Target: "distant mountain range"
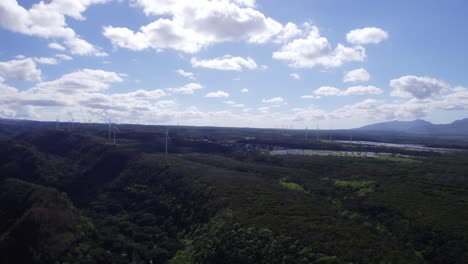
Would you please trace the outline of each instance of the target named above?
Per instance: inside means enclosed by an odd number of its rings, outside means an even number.
[[[363,131],[386,132],[395,132],[415,134],[419,134],[441,136],[468,136],[468,118],[464,119],[455,121],[449,124],[433,124],[427,121],[418,119],[413,121],[394,121],[379,123],[374,124],[365,126],[355,130]]]

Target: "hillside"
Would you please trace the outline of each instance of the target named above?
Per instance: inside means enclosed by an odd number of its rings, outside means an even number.
[[[394,132],[400,132],[414,134],[422,134],[436,136],[466,136],[468,133],[468,118],[459,120],[453,122],[449,124],[433,124],[429,122],[423,120],[405,121],[393,121],[374,124],[365,126],[357,129],[357,130],[362,131],[371,131]]]
[[[0,229],[0,263],[269,263],[462,263],[467,256],[468,230],[467,217],[468,198],[466,176],[468,160],[465,152],[449,154],[426,153],[408,158],[393,156],[378,158],[365,158],[322,156],[271,155],[253,142],[274,143],[281,145],[344,149],[352,147],[318,141],[304,141],[303,134],[279,136],[271,131],[222,128],[173,127],[169,155],[164,155],[164,128],[153,126],[122,126],[116,146],[107,142],[107,129],[104,124],[73,129],[56,130],[36,125],[0,139],[0,215],[3,219]],[[255,140],[246,141],[246,134],[250,134]],[[6,127],[7,131],[15,131],[14,127]]]

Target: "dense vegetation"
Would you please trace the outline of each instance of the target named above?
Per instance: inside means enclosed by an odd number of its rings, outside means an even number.
[[[0,263],[311,263],[466,263],[468,256],[468,153],[408,153],[404,150],[386,149],[386,153],[413,154],[410,156],[381,155],[375,158],[319,156],[273,155],[249,146],[253,144],[284,146],[351,150],[352,146],[304,139],[301,132],[276,133],[271,130],[171,127],[170,155],[164,156],[164,127],[121,126],[117,145],[107,143],[107,127],[99,125],[56,130],[49,125],[41,123],[16,122],[0,124],[0,253]],[[454,139],[434,139],[444,145],[465,146]],[[354,136],[370,139],[368,134]]]

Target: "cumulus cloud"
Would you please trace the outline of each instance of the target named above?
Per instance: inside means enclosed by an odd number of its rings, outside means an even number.
[[[248,93],[249,91],[249,89],[245,88],[244,88],[239,91],[243,93]]]
[[[335,87],[323,86],[314,91],[314,94],[318,96],[347,96],[354,95],[375,94],[382,94],[383,90],[374,86],[353,86],[348,88],[344,90],[341,90]]]
[[[245,106],[244,104],[236,103],[235,101],[231,101],[231,100],[229,101],[223,101],[223,103],[232,107],[239,108],[244,108]]]
[[[286,39],[297,34],[298,29],[292,23],[285,26],[255,9],[255,1],[227,0],[211,1],[207,0],[189,1],[143,0],[136,0],[132,1],[134,7],[142,8],[146,16],[164,16],[144,26],[137,31],[124,27],[107,26],[103,28],[103,35],[109,39],[114,46],[134,50],[141,50],[151,48],[157,50],[172,49],[188,53],[195,53],[211,45],[224,42],[243,41],[250,43],[263,43],[275,39],[275,36],[280,35],[277,39]]]
[[[292,79],[299,80],[300,79],[300,75],[296,73],[293,73],[289,75]]]
[[[123,81],[119,74],[112,72],[100,70],[86,69],[81,70],[70,73],[64,75],[60,78],[56,80],[45,82],[38,83],[35,87],[29,90],[34,93],[39,91],[46,90],[49,92],[57,92],[61,93],[74,94],[84,92],[97,92],[102,91],[108,89],[111,83],[115,83]]]
[[[249,57],[245,59],[241,57],[234,57],[230,55],[226,55],[222,57],[209,60],[199,60],[196,58],[192,58],[191,61],[192,67],[197,68],[205,68],[218,70],[229,71],[242,71],[243,67],[251,70],[257,68],[257,64],[253,59]]]
[[[322,96],[312,95],[304,95],[300,97],[302,98],[300,99],[320,99],[321,97]]]
[[[348,42],[354,44],[361,44],[359,45],[368,44],[377,44],[387,39],[389,34],[382,29],[375,27],[366,27],[366,28],[351,30],[346,36]]]
[[[205,95],[205,97],[210,98],[214,98],[229,97],[229,93],[219,90],[215,91],[217,92],[210,92]]]
[[[368,71],[363,68],[359,68],[359,69],[352,70],[348,72],[344,75],[343,82],[365,82],[369,81],[370,77],[370,75]]]
[[[95,47],[91,44],[84,40],[79,38],[70,38],[72,39],[65,40],[64,43],[69,47],[72,54],[81,55],[92,55],[100,57],[107,56],[109,55],[105,52],[100,51]]]
[[[297,38],[286,44],[279,50],[273,53],[273,59],[288,61],[290,67],[299,68],[311,68],[317,66],[322,66],[327,68],[340,66],[347,62],[356,61],[363,61],[366,57],[365,49],[361,46],[347,47],[341,44],[338,44],[335,49],[332,49],[330,44],[326,38],[320,35],[318,28],[311,25],[307,36],[303,38]]]
[[[55,58],[47,57],[37,57],[33,58],[34,61],[40,64],[44,64],[53,65],[58,64],[58,62]]]
[[[416,99],[414,98],[407,101],[391,103],[387,103],[383,101],[371,99],[367,99],[358,103],[351,105],[347,105],[338,109],[329,114],[332,118],[345,119],[355,118],[358,115],[361,119],[374,120],[393,120],[397,119],[402,120],[406,120],[425,117],[430,111],[434,109],[433,105],[431,101]]]
[[[285,101],[284,98],[280,97],[273,97],[275,98],[266,99],[262,99],[262,103],[267,103],[274,104],[283,103]]]
[[[175,88],[170,88],[168,89],[169,91],[174,93],[189,94],[194,94],[195,91],[203,88],[203,86],[201,84],[197,83],[190,83],[183,86]]]
[[[181,76],[191,79],[195,79],[195,75],[191,72],[188,72],[181,69],[178,69],[176,72]]]
[[[288,22],[283,28],[282,30],[277,36],[275,41],[278,42],[285,42],[292,38],[297,36],[303,33],[301,29],[295,24],[291,22]]]
[[[4,62],[0,62],[0,76],[5,79],[9,79],[25,81],[32,81],[36,82],[41,80],[41,70],[37,68],[35,63],[33,59],[27,58],[28,59],[14,60]]]
[[[434,102],[435,106],[438,108],[446,110],[467,110],[468,108],[468,89],[463,87],[455,87],[451,92],[443,97],[441,101]]]
[[[409,98],[413,97],[419,99],[428,98],[441,93],[449,87],[447,84],[440,80],[434,78],[428,77],[422,77],[414,76],[408,75],[410,76],[403,76],[398,79],[394,79],[390,81],[390,86],[394,89],[391,94],[393,96],[404,97]]]
[[[65,61],[69,61],[74,59],[70,56],[63,54],[56,54],[55,56],[60,59]]]
[[[78,0],[74,1],[64,0],[53,0],[48,3],[42,1],[32,5],[28,11],[15,0],[4,0],[0,2],[0,27],[15,32],[27,35],[50,39],[51,38],[57,38],[65,40],[65,44],[71,49],[72,53],[80,55],[102,55],[103,53],[89,43],[79,37],[66,23],[65,16],[69,16],[75,19],[82,20],[86,19],[81,14],[90,6],[96,4],[108,2],[110,0]],[[49,47],[61,50],[64,47],[56,43],[54,44],[49,44]]]
[[[65,49],[65,47],[64,47],[58,43],[54,42],[50,43],[48,45],[49,48],[61,51],[64,51]]]

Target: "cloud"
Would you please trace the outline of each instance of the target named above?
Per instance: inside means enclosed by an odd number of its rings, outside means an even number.
[[[171,49],[188,53],[195,53],[211,45],[218,43],[244,41],[251,43],[264,43],[273,39],[276,35],[281,34],[281,38],[286,38],[295,34],[294,26],[290,24],[285,26],[261,13],[255,9],[254,1],[227,0],[211,1],[207,0],[189,1],[143,0],[134,0],[131,5],[142,9],[147,16],[162,16],[149,24],[141,27],[137,32],[125,27],[104,26],[103,35],[111,40],[112,44],[117,47],[135,50],[141,50],[151,48],[157,50]]]
[[[239,91],[242,93],[248,93],[249,91],[249,89],[245,88],[244,88]]]
[[[322,96],[312,95],[304,95],[300,97],[302,98],[300,99],[320,99],[321,97]]]
[[[232,107],[239,108],[244,108],[245,106],[244,104],[240,104],[233,101],[223,101],[223,103]]]
[[[352,70],[346,73],[343,79],[343,82],[365,82],[369,81],[370,77],[370,75],[367,70],[364,69],[364,68],[360,68],[358,69]]]
[[[346,62],[357,61],[363,61],[366,57],[365,49],[362,46],[348,47],[338,44],[336,48],[332,49],[327,39],[321,36],[318,28],[314,26],[310,26],[310,30],[305,38],[297,38],[286,44],[278,51],[274,52],[272,58],[279,60],[289,61],[289,66],[296,68],[311,68],[317,66],[322,66],[327,68],[334,67],[338,67],[342,65]]]
[[[295,24],[291,22],[288,22],[283,28],[282,30],[277,36],[275,40],[275,42],[281,42],[279,43],[285,42],[292,38],[297,36],[303,33],[301,29]]]
[[[282,103],[285,101],[284,98],[280,97],[273,97],[275,98],[266,99],[262,99],[262,103],[269,103],[273,104]]]
[[[367,99],[356,104],[351,105],[347,105],[331,112],[330,115],[332,118],[347,119],[358,117],[369,120],[393,120],[397,119],[402,120],[407,120],[425,117],[430,111],[434,109],[432,101],[424,100],[420,100],[414,98],[405,102],[387,103],[379,100]]]
[[[100,57],[107,56],[109,55],[105,52],[100,51],[91,44],[84,40],[79,38],[73,38],[64,41],[65,45],[67,45],[70,49],[71,53],[77,55],[92,55]]]
[[[58,64],[58,62],[55,58],[45,57],[37,57],[33,58],[34,61],[40,64],[44,64],[53,65]]]
[[[383,90],[374,86],[353,86],[348,88],[344,90],[341,90],[335,87],[323,86],[314,91],[314,94],[320,96],[347,96],[354,95],[375,94],[382,94]]]
[[[251,70],[257,68],[257,64],[253,59],[249,57],[245,59],[241,57],[234,57],[230,55],[226,55],[222,57],[209,60],[199,60],[196,58],[192,58],[191,61],[192,67],[197,68],[205,68],[218,70],[229,71],[242,71],[243,67]]]
[[[440,80],[429,77],[407,76],[403,76],[398,79],[394,79],[390,81],[390,86],[394,89],[391,94],[393,96],[403,97],[410,98],[412,97],[420,99],[428,98],[441,93],[449,87],[447,84]]]
[[[321,120],[325,119],[327,116],[326,112],[322,110],[318,109],[310,109],[296,108],[298,109],[294,109],[294,112],[291,119],[293,121],[307,122]]]
[[[197,83],[190,83],[181,87],[173,88],[169,88],[168,90],[174,93],[189,94],[194,94],[195,91],[203,88],[203,86],[201,84]]]
[[[375,27],[366,27],[366,28],[351,30],[346,36],[346,38],[349,43],[362,45],[365,44],[377,44],[385,40],[389,37],[388,33],[386,32],[382,29]]]
[[[69,61],[74,59],[70,56],[63,54],[56,54],[55,56],[60,59],[65,61]]]
[[[18,4],[17,0],[4,0],[0,2],[0,27],[15,32],[31,36],[35,36],[48,39],[52,39],[57,38],[65,40],[65,44],[72,49],[72,53],[80,55],[98,55],[103,54],[98,49],[79,37],[72,28],[67,26],[65,16],[69,16],[78,20],[84,20],[82,13],[91,5],[108,2],[110,0],[78,0],[74,1],[62,0],[53,0],[48,3],[41,2],[34,4],[27,10]],[[48,45],[52,48],[61,49],[57,43]],[[84,50],[82,46],[86,46]]]
[[[26,58],[28,59],[14,60],[4,62],[0,62],[0,76],[5,79],[9,79],[25,81],[31,81],[36,82],[41,80],[41,70],[37,68],[35,62],[30,58]]]
[[[65,47],[64,47],[58,43],[54,42],[50,43],[48,45],[49,48],[61,51],[64,51],[65,49]]]
[[[192,80],[196,78],[195,77],[193,73],[191,72],[187,72],[181,69],[178,69],[176,72],[180,75],[187,78],[192,79]]]
[[[292,79],[299,80],[300,79],[300,75],[296,73],[293,73],[289,75]]]
[[[440,109],[447,110],[467,110],[468,108],[468,89],[463,87],[456,87],[452,89],[451,93],[448,94],[443,97],[441,101],[435,102],[434,103],[435,106]]]
[[[56,92],[60,93],[73,94],[85,92],[99,92],[105,90],[109,88],[111,83],[117,83],[123,81],[119,74],[112,72],[100,70],[86,69],[81,70],[77,71],[63,75],[62,77],[56,80],[39,83],[34,87],[29,90],[34,93],[41,92],[45,90],[51,93]]]
[[[205,97],[210,98],[216,98],[229,97],[229,93],[223,91],[217,90],[219,91],[207,93],[205,96]]]

